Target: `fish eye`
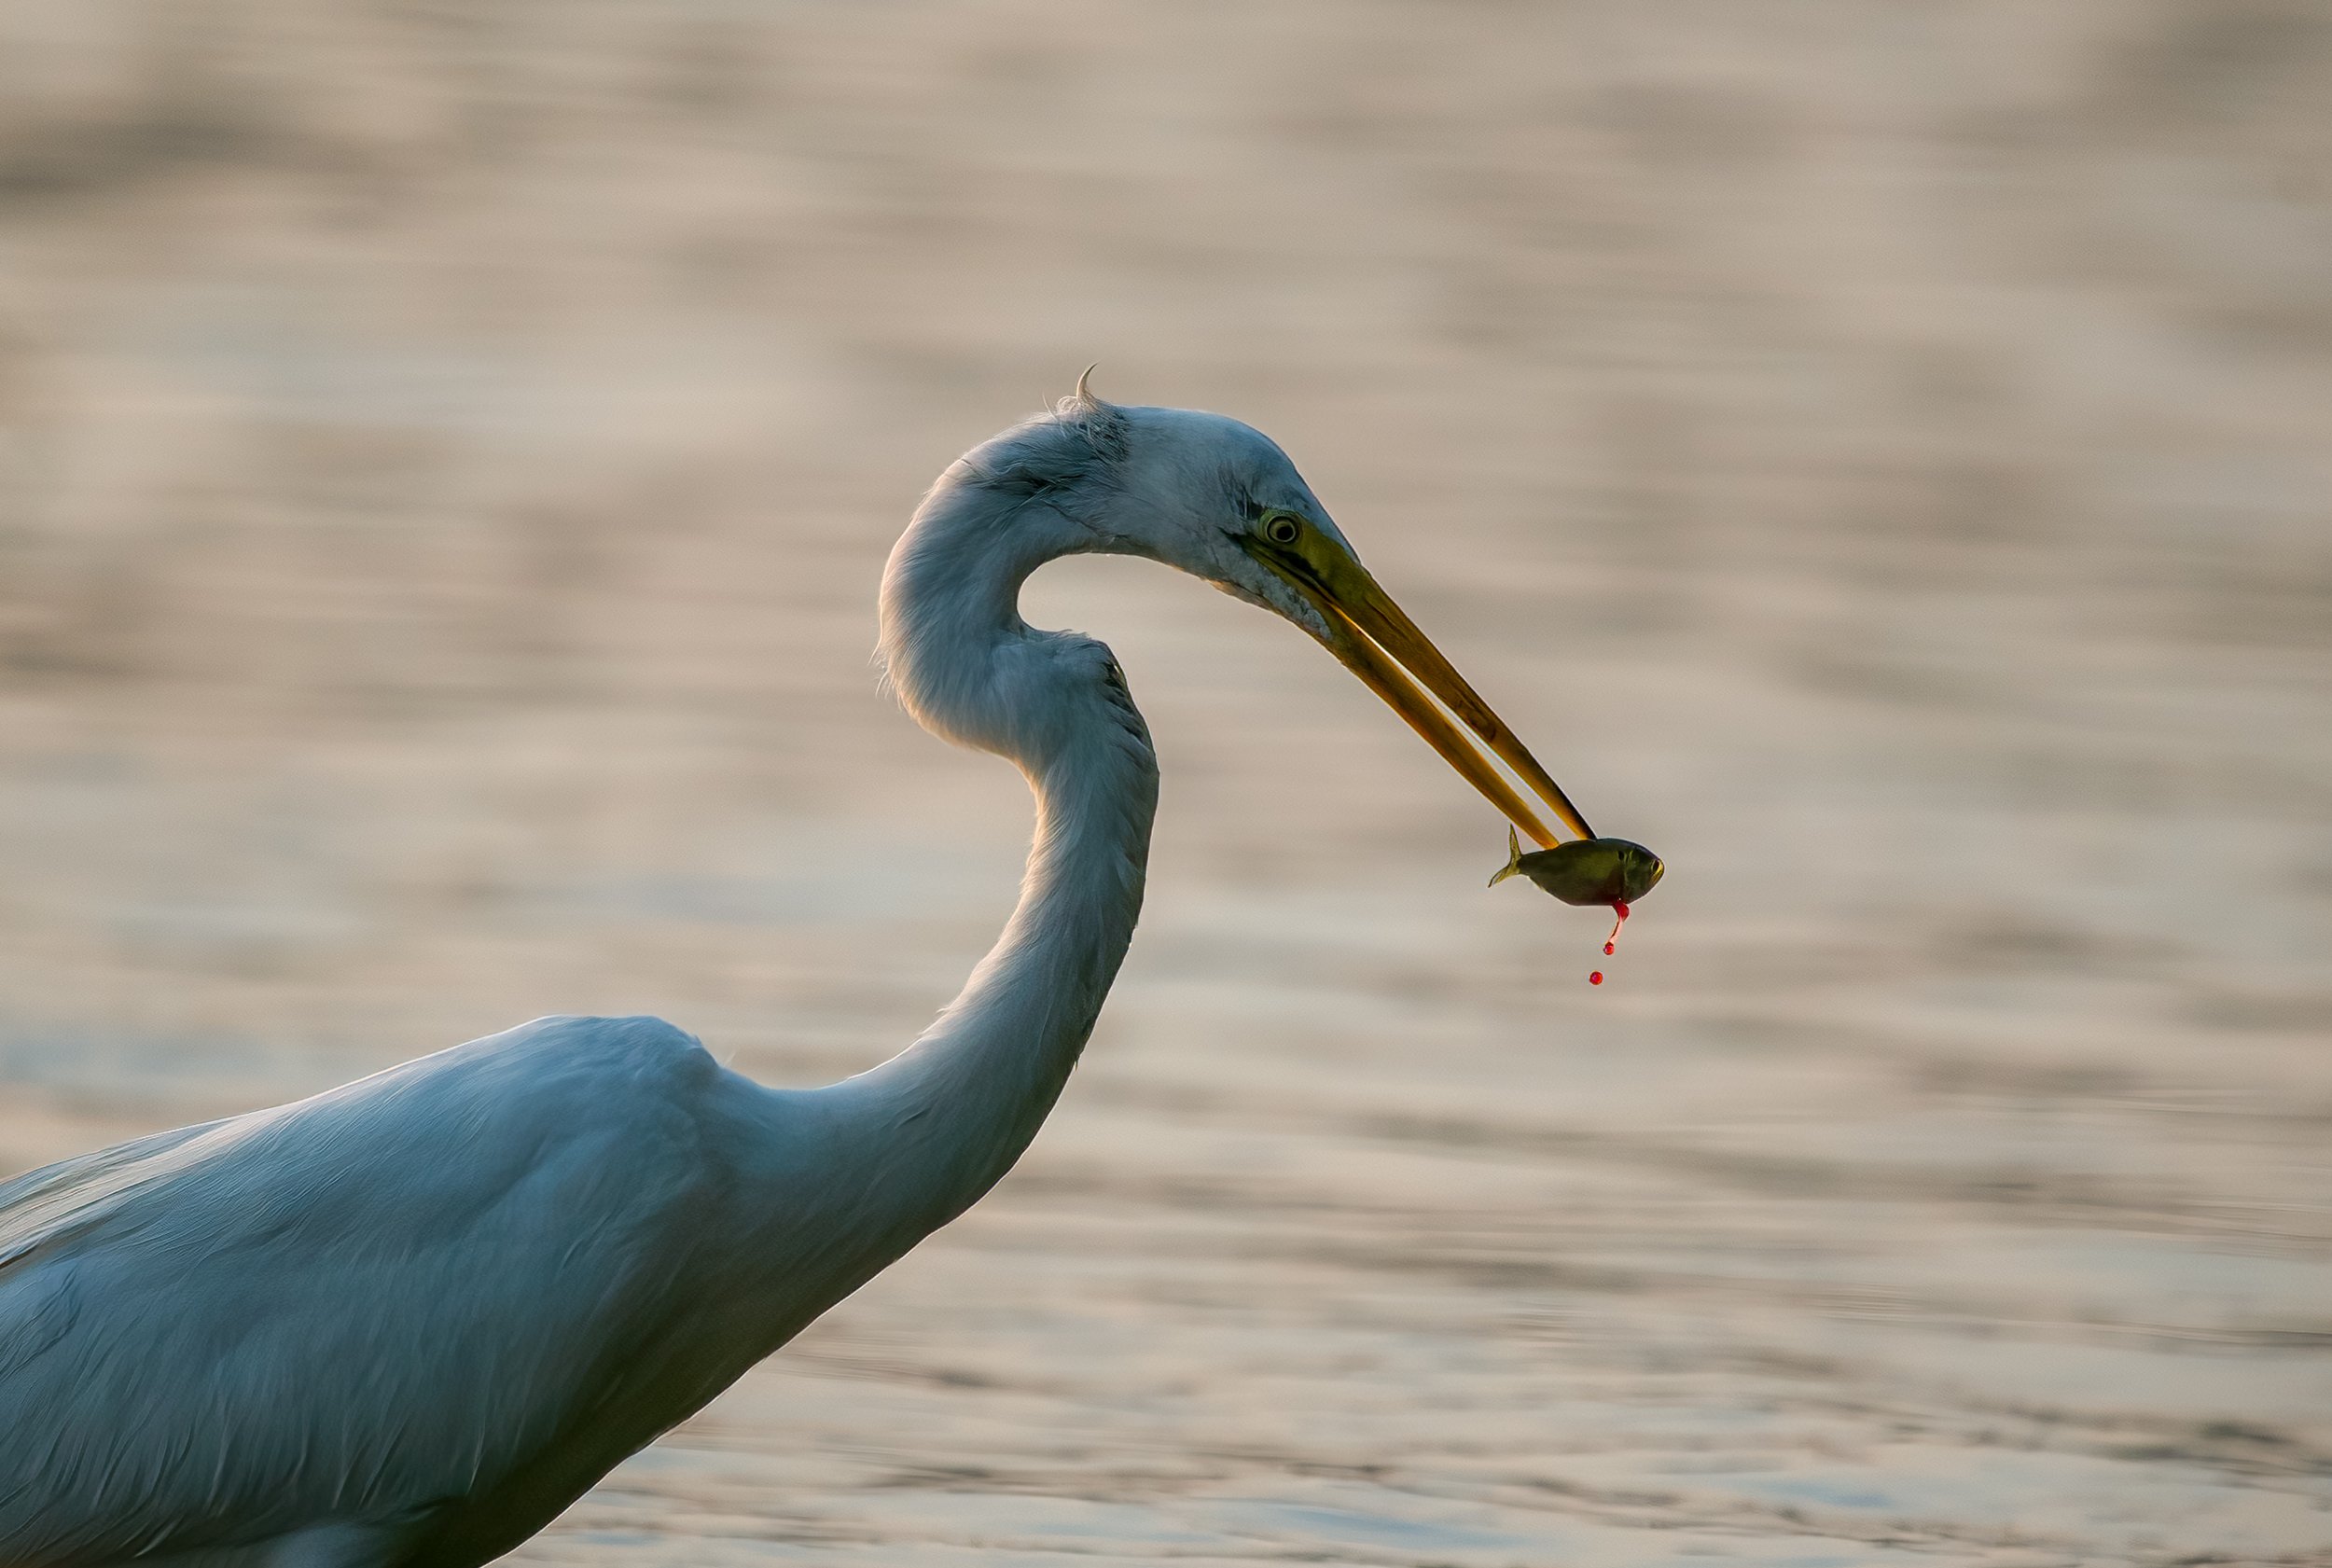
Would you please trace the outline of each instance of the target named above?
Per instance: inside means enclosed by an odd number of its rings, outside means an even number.
[[[1301,532],[1301,523],[1295,516],[1284,512],[1275,512],[1267,515],[1262,524],[1262,533],[1267,539],[1275,545],[1289,546],[1296,542]]]

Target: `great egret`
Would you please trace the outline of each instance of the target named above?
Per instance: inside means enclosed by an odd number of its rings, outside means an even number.
[[[605,1474],[989,1190],[1030,1143],[1078,1057],[1131,938],[1141,899],[1158,778],[1146,728],[1104,644],[1024,624],[1017,591],[1042,562],[1076,552],[1152,557],[1286,617],[1322,642],[1537,843],[1555,836],[1464,729],[1470,729],[1578,836],[1592,836],[1552,781],[1363,568],[1290,460],[1260,432],[1222,415],[1105,404],[1080,381],[1076,395],[965,454],[935,484],[891,556],[881,587],[881,649],[898,699],[927,729],[1018,763],[1036,794],[1039,817],[1018,909],[957,999],[907,1051],[857,1076],[814,1091],[770,1090],[722,1067],[687,1033],[656,1019],[545,1018],[291,1104],[150,1136],[30,1173],[0,1186],[0,1568],[88,1568],[149,1559],[190,1568],[470,1568],[516,1547]]]

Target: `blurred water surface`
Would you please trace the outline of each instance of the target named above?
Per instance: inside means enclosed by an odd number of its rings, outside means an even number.
[[[659,1011],[769,1080],[820,1082],[901,1047],[951,992],[1008,909],[1029,813],[1010,770],[923,737],[876,691],[867,659],[880,562],[929,478],[1099,358],[1104,395],[1236,412],[1284,442],[1384,579],[1608,830],[1651,841],[1673,867],[1594,992],[1600,923],[1487,878],[1501,834],[1472,795],[1302,637],[1143,562],[1064,562],[1031,584],[1030,615],[1112,639],[1156,728],[1167,777],[1147,918],[1087,1063],[1030,1159],[993,1196],[521,1549],[532,1563],[801,1563],[2004,1564],[2332,1562],[2332,14],[2310,3],[952,5],[8,1],[0,7],[0,1169],[293,1095],[547,1011]]]

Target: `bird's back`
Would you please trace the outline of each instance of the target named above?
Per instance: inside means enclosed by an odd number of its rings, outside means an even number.
[[[73,1568],[302,1538],[341,1543],[324,1561],[480,1561],[534,1529],[614,1461],[694,1406],[684,1385],[668,1412],[626,1378],[685,1330],[686,1283],[714,1266],[732,1176],[717,1145],[723,1072],[691,1037],[656,1020],[543,1020],[292,1105],[148,1137],[0,1184],[0,1559],[6,1568]],[[465,1546],[415,1556],[407,1548],[451,1521]]]

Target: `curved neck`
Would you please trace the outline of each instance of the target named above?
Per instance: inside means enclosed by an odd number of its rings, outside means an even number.
[[[1050,1110],[1083,1048],[1129,945],[1141,904],[1158,775],[1146,730],[1106,647],[1086,637],[1031,630],[1016,610],[1020,584],[1043,561],[1090,546],[1090,537],[1045,509],[944,479],[895,548],[883,584],[881,647],[893,686],[909,713],[937,734],[1006,756],[1021,768],[1036,798],[1036,826],[1019,903],[1004,932],[954,1002],[909,1050],[839,1088],[864,1115],[858,1128],[880,1169],[869,1173],[882,1204],[917,1236],[962,1213],[1013,1165]]]

